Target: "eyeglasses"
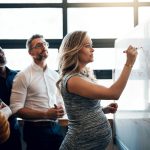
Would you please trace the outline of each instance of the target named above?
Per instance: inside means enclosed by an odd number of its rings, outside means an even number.
[[[44,47],[49,47],[49,43],[48,42],[44,42],[42,43],[38,43],[33,47],[29,50],[36,49],[40,49]]]

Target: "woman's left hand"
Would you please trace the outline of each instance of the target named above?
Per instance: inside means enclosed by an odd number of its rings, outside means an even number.
[[[116,103],[110,103],[109,105],[103,108],[102,109],[105,114],[112,113],[112,114],[116,113],[118,106],[118,104]]]

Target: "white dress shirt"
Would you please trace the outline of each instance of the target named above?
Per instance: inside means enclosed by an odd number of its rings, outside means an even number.
[[[16,76],[13,82],[12,92],[10,100],[10,107],[13,113],[13,114],[17,112],[20,109],[24,107],[30,108],[36,110],[40,110],[47,108],[54,107],[54,104],[58,105],[56,104],[62,103],[62,98],[57,89],[56,84],[57,81],[59,77],[58,73],[52,70],[48,69],[48,66],[45,71],[44,69],[39,66],[34,63],[24,70],[19,72]]]

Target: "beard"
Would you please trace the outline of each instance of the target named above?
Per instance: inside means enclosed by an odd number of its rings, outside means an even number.
[[[48,55],[49,54],[44,54],[44,52],[43,52],[39,54],[35,57],[34,56],[35,60],[40,61],[47,59]]]
[[[47,58],[48,57],[46,57],[41,54],[39,54],[36,58],[36,60],[41,61]]]

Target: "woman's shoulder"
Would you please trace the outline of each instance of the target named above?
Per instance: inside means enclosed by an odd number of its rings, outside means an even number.
[[[81,77],[80,73],[73,73],[71,74],[66,74],[63,78],[64,81],[66,81],[72,77],[77,76]]]
[[[62,79],[62,83],[63,87],[66,87],[67,83],[69,79],[75,76],[80,76],[80,74],[78,73],[71,73],[73,74],[68,73],[64,75]]]

